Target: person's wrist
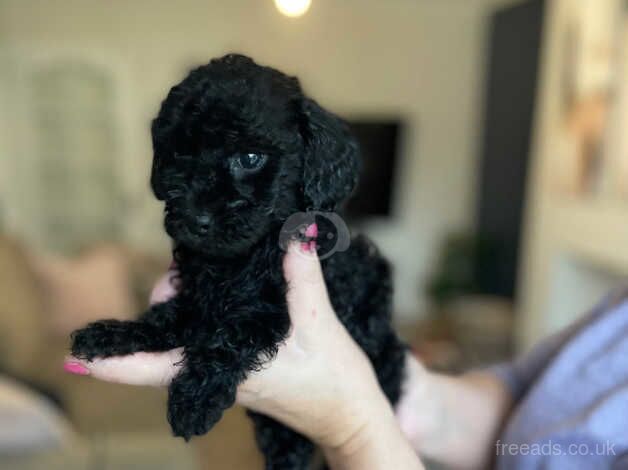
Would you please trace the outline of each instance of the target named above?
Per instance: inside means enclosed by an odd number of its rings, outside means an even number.
[[[363,395],[355,400],[344,415],[347,416],[342,421],[340,426],[331,434],[322,438],[318,443],[325,454],[329,457],[334,456],[344,458],[359,452],[363,448],[371,443],[381,429],[392,425],[396,426],[394,413],[389,403],[381,390],[378,386],[376,391],[369,397]]]
[[[418,457],[404,437],[396,421],[392,408],[384,398],[385,405],[378,412],[374,412],[362,426],[339,446],[321,448],[330,467],[342,470],[353,470],[401,468],[408,469],[424,470]]]

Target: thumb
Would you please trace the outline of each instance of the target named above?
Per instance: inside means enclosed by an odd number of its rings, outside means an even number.
[[[288,285],[287,302],[289,311],[292,321],[296,323],[319,313],[328,313],[332,311],[320,263],[315,250],[310,250],[308,245],[294,242],[289,245],[287,253],[284,258],[284,275]]]

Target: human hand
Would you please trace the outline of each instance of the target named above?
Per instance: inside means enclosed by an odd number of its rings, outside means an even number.
[[[319,262],[314,252],[293,243],[284,258],[284,272],[288,287],[287,301],[292,326],[288,337],[275,358],[260,371],[250,373],[248,379],[238,387],[237,402],[246,407],[273,417],[325,447],[346,449],[374,426],[391,420],[392,410],[380,389],[369,361],[337,318],[330,303]],[[88,362],[69,357],[65,369],[104,380],[132,384],[166,386],[182,367],[182,348],[170,351],[150,353],[143,352],[127,356],[98,359]],[[171,282],[174,272],[170,272],[157,283],[151,297],[151,302],[162,302],[177,294]]]

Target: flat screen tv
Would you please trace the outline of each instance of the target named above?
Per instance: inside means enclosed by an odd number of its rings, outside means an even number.
[[[402,128],[401,120],[393,120],[364,119],[354,120],[348,119],[348,123],[359,144],[363,163],[359,184],[356,190],[345,206],[344,213],[349,219],[356,220],[372,217],[383,217],[391,215],[392,194],[395,183],[396,168],[399,158],[400,140]]]

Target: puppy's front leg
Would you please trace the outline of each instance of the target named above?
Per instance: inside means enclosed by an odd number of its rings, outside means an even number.
[[[214,348],[208,349],[186,346],[184,350],[184,366],[169,386],[168,405],[168,418],[174,435],[189,440],[192,436],[206,434],[222,416],[223,411],[234,405],[237,387],[245,378],[247,372],[232,350],[228,350],[224,348]]]
[[[82,359],[90,360],[96,357],[104,357],[130,354],[140,351],[164,351],[180,346],[179,334],[177,330],[177,324],[178,306],[176,298],[166,302],[154,305],[136,321],[104,320],[95,322],[82,329],[73,332],[71,336],[72,342],[71,351],[73,356]]]

